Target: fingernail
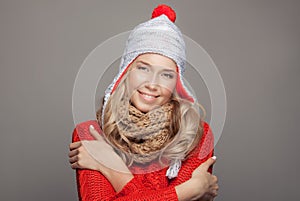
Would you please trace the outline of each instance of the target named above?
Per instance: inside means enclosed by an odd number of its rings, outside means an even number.
[[[89,128],[94,129],[94,126],[92,125],[89,126],[91,127]]]
[[[212,158],[213,160],[217,160],[215,159],[218,157],[214,156]]]

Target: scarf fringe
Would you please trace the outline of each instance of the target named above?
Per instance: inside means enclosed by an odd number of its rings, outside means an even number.
[[[173,164],[169,167],[166,173],[166,176],[170,179],[172,179],[178,176],[178,173],[181,167],[181,160],[176,159]]]

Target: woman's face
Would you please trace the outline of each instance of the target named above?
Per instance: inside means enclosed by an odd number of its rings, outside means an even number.
[[[170,99],[175,88],[177,80],[176,65],[174,61],[167,57],[158,54],[150,53],[146,53],[148,54],[143,54],[137,57],[130,67],[129,78],[129,91],[130,99],[133,105],[138,109],[143,112],[147,112],[170,101]]]

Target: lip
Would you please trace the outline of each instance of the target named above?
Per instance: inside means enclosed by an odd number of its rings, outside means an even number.
[[[146,101],[152,101],[156,100],[157,97],[158,99],[159,95],[147,93],[143,92],[138,90],[138,92],[141,98],[145,100]]]

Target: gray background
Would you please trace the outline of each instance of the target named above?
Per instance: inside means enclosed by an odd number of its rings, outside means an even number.
[[[228,106],[227,117],[223,133],[216,147],[217,163],[214,169],[219,178],[220,191],[217,200],[227,201],[280,200],[296,200],[300,195],[298,180],[300,164],[298,155],[300,107],[299,78],[300,68],[299,64],[300,40],[299,14],[300,2],[295,0],[278,1],[260,0],[157,1],[14,1],[6,1],[0,2],[0,90],[1,94],[0,111],[0,126],[1,130],[0,153],[1,158],[0,173],[1,183],[0,190],[1,200],[77,200],[74,171],[69,168],[67,153],[72,131],[74,126],[72,116],[72,90],[76,75],[85,57],[99,44],[114,35],[131,29],[137,24],[148,20],[153,8],[159,3],[170,3],[178,14],[176,23],[184,33],[202,46],[211,56],[218,67],[226,87]],[[209,108],[208,102],[204,101],[204,106]]]

